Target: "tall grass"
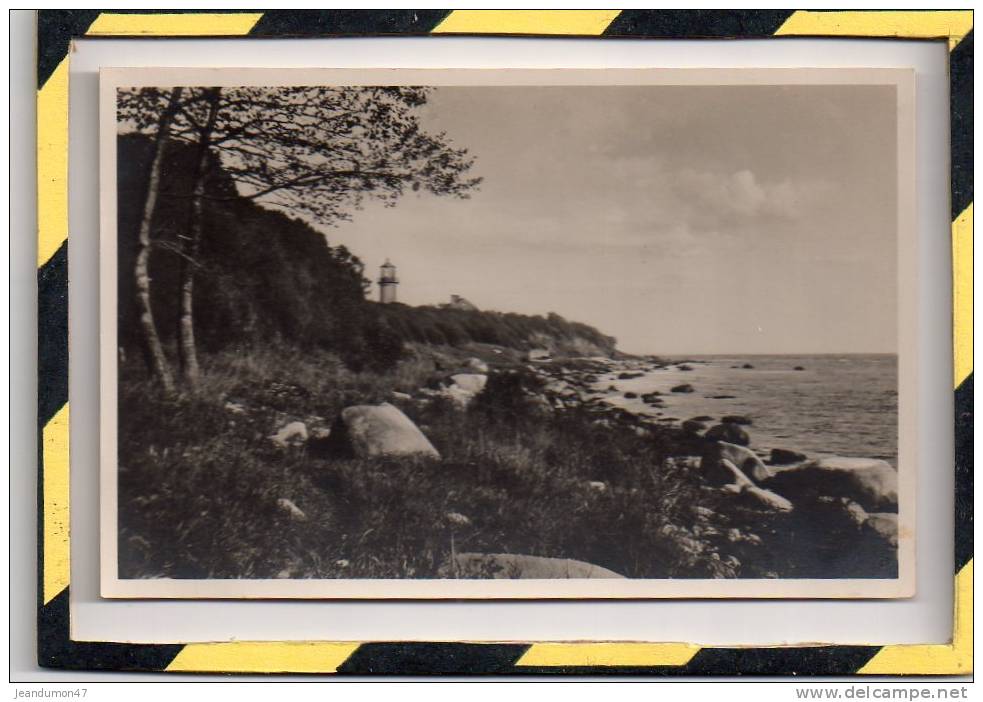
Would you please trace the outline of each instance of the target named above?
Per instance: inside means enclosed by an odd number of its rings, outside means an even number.
[[[733,577],[736,565],[720,552],[720,544],[692,533],[694,508],[708,499],[696,475],[682,463],[666,460],[673,451],[671,434],[638,436],[630,426],[598,427],[586,413],[546,414],[528,403],[516,373],[493,374],[488,390],[465,412],[437,400],[423,406],[409,401],[401,405],[441,452],[442,461],[418,459],[329,459],[313,455],[302,447],[279,448],[268,437],[287,421],[298,419],[327,427],[345,405],[390,399],[393,390],[414,391],[439,372],[428,358],[414,357],[384,374],[352,373],[330,355],[299,354],[288,349],[258,348],[206,358],[203,383],[195,392],[167,402],[132,368],[125,369],[120,388],[120,577],[231,578],[378,578],[435,577],[450,555],[452,534],[457,551],[506,552],[586,560],[631,577]],[[292,501],[307,517],[301,522],[277,505],[282,498]],[[453,524],[446,516],[452,512],[467,516],[468,525]]]

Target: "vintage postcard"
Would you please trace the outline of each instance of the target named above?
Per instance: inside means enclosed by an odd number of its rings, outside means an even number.
[[[917,331],[913,74],[894,69],[360,70],[104,69],[101,75],[101,587],[105,597],[203,598],[390,598],[905,597],[914,594],[916,473]]]

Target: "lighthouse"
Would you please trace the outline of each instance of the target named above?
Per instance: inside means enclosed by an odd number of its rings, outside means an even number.
[[[380,276],[378,281],[380,298],[379,299],[380,303],[385,304],[396,302],[396,288],[399,282],[396,276],[396,269],[387,258],[385,262],[380,268]]]

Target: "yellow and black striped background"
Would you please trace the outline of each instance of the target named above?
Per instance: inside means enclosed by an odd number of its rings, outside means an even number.
[[[459,674],[587,673],[591,674],[732,675],[967,674],[972,668],[972,561],[973,539],[972,375],[973,52],[972,11],[471,10],[143,11],[41,10],[38,19],[38,284],[39,288],[38,659],[41,666],[64,669],[246,673]],[[568,36],[664,38],[828,36],[875,37],[947,41],[950,51],[951,189],[955,395],[955,605],[952,643],[942,645],[746,647],[706,648],[684,643],[542,642],[506,643],[425,642],[250,642],[155,645],[72,641],[69,630],[68,281],[67,242],[68,52],[71,39],[82,37],[277,37],[419,35],[431,34],[564,35]]]

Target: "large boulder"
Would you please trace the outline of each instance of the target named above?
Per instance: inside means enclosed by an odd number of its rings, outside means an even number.
[[[804,500],[816,500],[822,496],[846,497],[855,502],[869,512],[896,512],[898,507],[898,489],[897,472],[887,461],[866,458],[829,457],[812,461],[780,471],[767,480],[766,487],[797,502]]]
[[[749,507],[770,511],[789,512],[793,511],[793,505],[789,500],[774,492],[758,487],[735,465],[730,460],[722,459],[716,464],[716,479],[724,483],[720,485],[722,493],[728,493],[739,497],[743,503]]]
[[[327,453],[362,458],[384,456],[401,456],[416,455],[438,459],[440,455],[430,442],[413,422],[398,408],[388,403],[377,405],[358,405],[345,408],[339,415],[323,448]]]
[[[748,446],[750,443],[750,436],[744,429],[736,424],[728,423],[714,425],[705,434],[706,438],[713,441],[721,441],[742,446]]]
[[[624,579],[624,576],[602,567],[585,562],[571,559],[542,557],[519,554],[511,554],[459,553],[442,566],[438,574],[442,577],[455,578],[488,579]]]

